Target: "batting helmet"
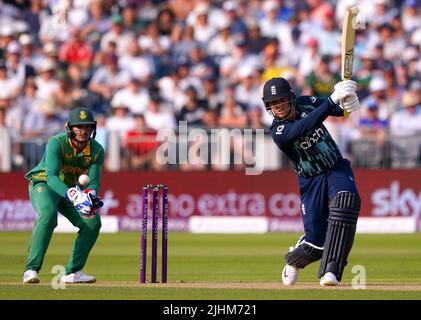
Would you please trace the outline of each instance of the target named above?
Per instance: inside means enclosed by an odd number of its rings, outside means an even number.
[[[73,109],[70,111],[68,120],[66,124],[66,128],[68,135],[70,138],[74,138],[74,133],[72,132],[71,127],[78,125],[91,125],[92,131],[92,138],[95,138],[96,132],[96,127],[97,123],[94,118],[93,113],[88,109],[83,107],[80,107]]]
[[[263,95],[262,99],[265,105],[266,110],[270,108],[268,103],[285,97],[289,96],[292,103],[294,104],[295,99],[295,95],[288,81],[283,78],[278,77],[270,79],[266,82],[263,88]]]

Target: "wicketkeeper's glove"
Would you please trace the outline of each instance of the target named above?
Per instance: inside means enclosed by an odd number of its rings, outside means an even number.
[[[91,211],[93,207],[93,202],[91,197],[88,193],[82,192],[80,188],[78,186],[74,186],[76,187],[69,188],[65,195],[65,198],[72,202],[74,206],[81,215],[83,217],[87,217],[88,219],[91,214]]]
[[[95,190],[93,189],[88,188],[83,190],[84,193],[88,194],[92,201],[92,207],[91,212],[89,216],[91,218],[93,217],[94,213],[104,205],[103,200],[102,202],[99,196],[98,197]]]

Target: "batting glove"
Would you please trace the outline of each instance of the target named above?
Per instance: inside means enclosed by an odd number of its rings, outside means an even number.
[[[338,83],[334,86],[334,91],[331,95],[330,97],[332,101],[336,104],[337,104],[341,101],[340,100],[352,95],[356,95],[357,85],[355,81],[351,80],[345,80]]]
[[[341,105],[342,109],[343,109],[350,114],[358,109],[359,109],[360,105],[359,100],[356,94],[355,95],[349,96],[343,99],[343,101],[341,101]]]
[[[88,193],[86,193],[82,192],[78,186],[70,188],[69,188],[65,196],[69,201],[73,203],[74,206],[83,217],[89,217],[93,204],[92,200]]]

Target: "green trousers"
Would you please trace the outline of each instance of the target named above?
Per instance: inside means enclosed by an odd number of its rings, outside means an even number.
[[[25,270],[33,270],[38,271],[40,270],[54,230],[57,225],[57,217],[59,212],[69,220],[75,227],[79,228],[78,234],[75,240],[70,258],[65,271],[66,275],[81,270],[86,263],[88,256],[98,237],[101,226],[100,216],[97,212],[92,219],[88,219],[82,218],[78,212],[70,202],[60,196],[49,187],[47,183],[41,182],[33,184],[32,181],[29,185],[29,192],[30,200],[38,215],[31,236],[28,251],[28,257],[26,263]]]

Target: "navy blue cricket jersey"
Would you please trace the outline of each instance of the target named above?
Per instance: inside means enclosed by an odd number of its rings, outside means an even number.
[[[326,99],[321,99],[311,96],[302,96],[297,98],[295,107],[296,119],[292,121],[288,120],[274,120],[271,127],[271,132],[273,139],[277,145],[292,161],[299,177],[311,177],[325,172],[331,169],[339,160],[343,159],[338,147],[326,128],[322,123],[328,116],[343,116],[343,110],[333,103],[330,98]]]

